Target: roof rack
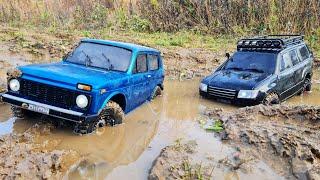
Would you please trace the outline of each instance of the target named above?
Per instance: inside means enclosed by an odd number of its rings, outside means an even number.
[[[240,51],[280,51],[284,49],[289,46],[298,44],[302,43],[304,39],[304,35],[267,35],[265,36],[259,36],[251,38],[247,38],[239,40],[237,46],[237,50]]]

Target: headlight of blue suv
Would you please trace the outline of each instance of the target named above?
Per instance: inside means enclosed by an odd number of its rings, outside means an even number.
[[[11,81],[10,79],[9,86],[10,90],[14,91],[15,92],[19,91],[20,89],[20,82],[16,79],[12,79]]]
[[[208,85],[203,83],[201,83],[199,88],[200,88],[201,91],[206,92],[207,92]]]
[[[247,99],[252,99],[256,98],[259,92],[258,90],[240,90],[238,94],[238,98]]]
[[[79,95],[78,97],[77,95],[76,102],[77,106],[80,108],[86,108],[87,107],[89,102],[87,97],[84,95]]]

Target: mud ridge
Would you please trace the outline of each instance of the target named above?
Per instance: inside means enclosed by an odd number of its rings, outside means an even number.
[[[274,169],[288,178],[307,179],[320,179],[320,147],[319,143],[320,131],[320,107],[296,106],[297,107],[281,106],[273,106],[271,107],[261,105],[254,107],[243,108],[231,113],[227,113],[220,110],[210,110],[205,113],[212,118],[218,118],[223,121],[224,131],[220,133],[221,139],[233,145],[240,146],[255,153],[260,154],[260,158],[264,159]]]

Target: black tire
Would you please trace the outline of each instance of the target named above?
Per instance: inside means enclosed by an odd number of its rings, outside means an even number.
[[[280,103],[279,96],[275,93],[271,93],[267,94],[267,95],[263,101],[263,104],[266,105],[271,105],[278,104]]]
[[[76,123],[74,127],[74,133],[82,135],[87,134],[89,134],[93,132],[93,130],[94,132],[96,128],[95,124],[96,126],[96,122],[92,122],[88,123]]]
[[[120,106],[120,105],[115,102],[111,101],[109,101],[107,105],[101,112],[97,119],[95,121],[87,123],[77,123],[74,128],[74,133],[79,134],[89,134],[97,130],[98,128],[103,127],[107,124],[111,126],[114,126],[118,124],[122,124],[124,118],[124,114],[123,110]]]
[[[12,114],[13,116],[20,119],[24,119],[26,115],[26,110],[23,109],[19,107],[13,106],[11,106]]]
[[[111,101],[109,101],[107,105],[101,112],[98,118],[98,122],[97,122],[100,127],[102,125],[98,123],[100,122],[101,123],[105,122],[103,123],[107,124],[111,126],[114,126],[122,123],[124,119],[124,112],[120,105],[118,103]]]
[[[303,89],[303,91],[310,92],[312,88],[312,83],[310,78],[305,78]]]
[[[162,94],[162,90],[159,86],[155,86],[157,87],[153,90],[153,92],[151,96],[151,100],[154,100],[156,97],[161,95]]]
[[[301,95],[305,92],[310,92],[312,88],[312,86],[311,79],[309,78],[305,78],[303,86],[301,91],[297,93],[297,95]]]

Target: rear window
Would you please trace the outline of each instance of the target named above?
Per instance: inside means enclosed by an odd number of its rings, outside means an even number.
[[[281,61],[280,71],[283,71],[292,67],[293,67],[293,64],[289,53],[290,52],[286,53],[282,56]]]
[[[142,55],[138,55],[136,62],[136,66],[134,72],[135,73],[142,73],[147,71],[147,58],[145,54],[140,54]]]
[[[307,59],[307,57],[308,59],[310,55],[309,52],[308,48],[305,46],[303,46],[299,48],[298,51],[299,56],[302,61]]]
[[[148,56],[149,66],[150,70],[158,70],[159,68],[159,59],[157,55],[148,55],[147,58]]]
[[[291,50],[289,53],[289,55],[291,59],[293,65],[295,65],[299,63],[299,59],[295,50]]]

